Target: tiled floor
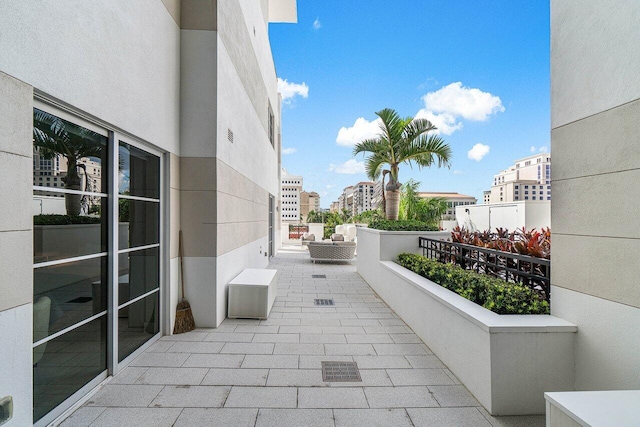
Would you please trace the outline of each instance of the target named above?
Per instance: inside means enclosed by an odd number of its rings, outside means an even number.
[[[544,416],[494,418],[489,415],[466,389],[430,350],[363,281],[352,264],[311,264],[307,253],[280,253],[269,266],[278,270],[278,296],[268,320],[227,320],[217,329],[201,329],[185,334],[163,337],[138,358],[64,422],[64,426],[307,426],[543,426]],[[322,381],[321,361],[356,361],[360,370],[362,382],[327,383]],[[314,307],[313,298],[334,298],[335,307]],[[326,278],[314,279],[311,274],[325,274]]]

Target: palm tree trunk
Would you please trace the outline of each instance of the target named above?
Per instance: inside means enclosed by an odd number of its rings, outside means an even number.
[[[387,190],[386,201],[386,218],[389,220],[397,220],[398,218],[400,199],[400,192],[397,188],[396,190]]]

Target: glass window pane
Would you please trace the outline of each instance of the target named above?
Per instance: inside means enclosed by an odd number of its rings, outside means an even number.
[[[158,294],[157,292],[145,298],[119,310],[118,315],[118,361],[120,362],[151,338],[158,333],[159,329],[158,318]]]
[[[146,293],[159,287],[159,248],[151,248],[151,249],[136,251],[125,253],[119,255],[119,275],[118,279],[119,299],[119,306]]]
[[[119,201],[119,249],[125,249],[140,246],[159,243],[159,203],[128,199],[121,199]]]
[[[107,192],[106,171],[108,154],[106,137],[83,127],[62,119],[50,113],[34,108],[34,127],[33,136],[34,152],[33,173],[35,185],[42,185],[42,175],[50,176],[49,182],[58,183],[58,187],[75,190],[95,192]],[[79,198],[66,198],[66,213],[70,215],[78,215],[82,209]]]
[[[124,194],[128,195],[158,199],[159,197],[159,176],[160,158],[154,155],[125,143],[120,141],[119,152],[119,194]]]
[[[46,324],[46,329],[41,328],[37,331],[40,336],[34,337],[37,341],[101,312],[106,310],[107,283],[106,279],[107,269],[107,256],[97,258],[67,263],[48,267],[34,269],[34,306],[39,303],[49,306],[49,320]],[[34,324],[36,314],[34,308]]]
[[[33,374],[34,390],[33,401],[34,421],[38,420],[106,369],[106,315],[39,346],[33,349]],[[35,303],[34,310],[39,309]],[[34,321],[34,327],[38,326]]]
[[[107,198],[103,197],[77,196],[85,199],[83,203],[89,208],[89,213],[83,213],[79,215],[65,215],[65,199],[77,195],[37,191],[33,195],[34,213],[34,231],[33,235],[34,263],[45,262],[55,260],[99,253],[107,251]]]

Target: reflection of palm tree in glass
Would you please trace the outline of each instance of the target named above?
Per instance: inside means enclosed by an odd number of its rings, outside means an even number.
[[[82,178],[79,173],[79,169],[83,170],[83,175],[88,179],[86,166],[79,161],[83,158],[94,157],[101,157],[104,146],[105,138],[99,134],[83,127],[70,123],[44,111],[34,109],[34,144],[42,158],[52,160],[59,154],[67,160],[67,169],[66,176],[62,178],[65,189],[81,191]],[[65,194],[65,202],[67,215],[78,215],[81,211],[81,194]]]

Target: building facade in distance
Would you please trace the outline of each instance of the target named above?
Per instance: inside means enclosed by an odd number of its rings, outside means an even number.
[[[475,197],[454,192],[419,192],[418,196],[424,199],[437,198],[441,198],[445,200],[447,204],[447,211],[442,216],[442,220],[450,220],[455,219],[457,206],[475,205],[478,201]]]
[[[302,191],[300,194],[300,214],[302,218],[303,222],[306,222],[309,212],[313,211],[320,212],[320,195],[316,192],[312,192]]]
[[[485,204],[501,203],[526,200],[529,201],[551,201],[551,155],[548,153],[541,153],[517,160],[514,164],[507,169],[502,171],[494,176],[494,180],[487,203],[487,197],[485,193],[484,200]]]
[[[303,185],[303,177],[301,176],[289,174],[283,167],[281,175],[281,222],[300,222],[301,218],[301,196]]]

